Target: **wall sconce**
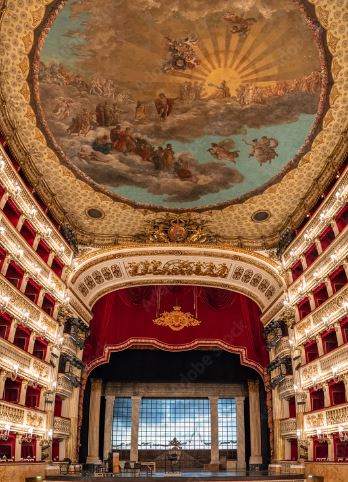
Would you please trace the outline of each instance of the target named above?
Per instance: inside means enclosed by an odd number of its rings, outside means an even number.
[[[30,219],[32,219],[36,216],[37,212],[37,209],[35,207],[31,207],[28,211],[28,214],[27,214]]]
[[[45,403],[49,404],[53,404],[55,399],[55,395],[57,383],[55,382],[53,382],[51,386],[51,389],[46,390],[45,395]]]
[[[330,441],[327,434],[324,434],[321,429],[317,429],[317,439],[319,443],[330,443]]]
[[[10,432],[10,428],[11,428],[10,424],[6,424],[2,430],[0,432],[0,440],[7,441],[9,437]]]
[[[322,384],[318,383],[317,381],[317,377],[313,377],[312,379],[313,389],[316,391],[320,390],[321,388],[322,390]]]
[[[31,380],[29,380],[28,385],[34,388],[34,389],[37,388],[38,384],[39,377],[37,373],[31,373],[31,375],[33,379]]]
[[[330,257],[330,258],[333,263],[337,263],[339,259],[339,257],[337,253],[333,253]]]
[[[21,193],[22,191],[22,189],[18,183],[19,182],[15,182],[11,187],[9,190],[10,194],[14,197],[15,197]]]
[[[22,435],[19,441],[19,443],[31,443],[33,439],[33,429],[31,428],[29,428],[27,433]]]
[[[345,431],[343,426],[341,424],[338,428],[340,441],[343,442],[348,442],[348,433]]]
[[[337,200],[340,204],[345,202],[345,190],[347,190],[343,187],[337,191],[335,195]]]
[[[8,296],[4,295],[1,296],[0,297],[0,308],[2,311],[6,309],[10,300],[11,299]]]
[[[338,375],[338,368],[339,367],[336,366],[332,367],[332,370],[333,380],[336,384],[337,383],[340,381],[341,381],[341,376]]]
[[[53,433],[52,429],[48,430],[42,438],[40,442],[40,445],[42,448],[44,450],[50,447],[52,443]]]
[[[19,317],[20,319],[20,321],[23,327],[26,327],[28,325],[29,317],[29,311],[25,310],[22,310]]]
[[[18,364],[13,364],[11,372],[11,380],[14,381],[16,380],[18,374],[19,366]]]

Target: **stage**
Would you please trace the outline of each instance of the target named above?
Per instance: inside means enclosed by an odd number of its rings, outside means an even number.
[[[246,471],[223,471],[217,472],[195,471],[193,472],[183,472],[179,475],[175,474],[160,472],[153,473],[152,476],[146,477],[142,475],[136,476],[132,474],[124,474],[111,477],[104,475],[102,479],[106,482],[116,481],[114,479],[126,479],[130,482],[149,482],[149,479],[156,479],[156,481],[166,481],[183,482],[192,480],[201,482],[220,481],[261,482],[259,481],[290,482],[300,482],[305,480],[304,474],[269,474],[266,470],[265,472],[259,471],[250,472]],[[52,482],[69,481],[79,481],[84,482],[100,480],[101,476],[76,475],[47,476],[45,480]]]

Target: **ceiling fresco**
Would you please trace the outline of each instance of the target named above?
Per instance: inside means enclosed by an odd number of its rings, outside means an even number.
[[[80,244],[99,246],[135,243],[135,234],[144,232],[146,225],[160,218],[175,216],[203,224],[227,246],[235,245],[253,249],[262,249],[275,246],[282,230],[288,226],[297,227],[327,187],[347,153],[348,101],[348,4],[343,0],[245,0],[189,1],[135,0],[131,2],[108,0],[8,0],[0,4],[0,129],[9,150],[59,223],[68,222],[77,233]]]
[[[94,187],[114,197],[138,205],[176,209],[193,209],[241,201],[278,181],[285,172],[296,166],[301,156],[307,152],[317,131],[327,104],[328,73],[320,29],[310,18],[302,4],[291,0],[216,1],[212,2],[177,0],[170,3],[160,0],[119,0],[62,0],[48,15],[41,28],[35,55],[35,106],[48,141],[60,159]]]

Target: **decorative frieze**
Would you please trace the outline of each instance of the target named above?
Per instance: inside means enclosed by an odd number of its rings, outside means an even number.
[[[348,424],[348,405],[346,405],[335,408],[335,407],[309,414],[305,414],[304,419],[305,428],[307,432],[312,433],[316,433],[316,430],[325,428],[325,430],[329,433],[337,432],[340,425]]]
[[[71,423],[70,419],[59,417],[54,417],[54,423],[53,427],[54,435],[59,435],[63,434],[64,435],[69,435],[70,433],[70,429]]]
[[[286,399],[291,397],[295,395],[294,386],[294,379],[292,375],[289,375],[285,377],[285,378],[279,385],[278,387],[279,393],[280,398]]]
[[[336,368],[336,376],[344,372],[348,369],[348,344],[344,344],[337,348],[332,353],[328,353],[316,360],[307,364],[300,369],[301,380],[304,388],[308,388],[314,384],[312,383],[320,383],[329,380],[333,377],[333,368]]]
[[[71,395],[73,387],[71,383],[67,377],[63,373],[59,373],[58,372],[56,392],[68,397]]]
[[[72,338],[70,334],[66,333],[64,335],[64,340],[61,349],[62,352],[72,354],[70,355],[76,356],[77,352],[77,348],[75,343]]]
[[[280,425],[280,431],[282,436],[287,435],[295,435],[296,433],[297,427],[297,423],[296,418],[291,418],[289,419],[281,420]]]
[[[15,424],[23,424],[24,420],[24,416],[25,412],[23,408],[16,407],[12,405],[6,404],[6,402],[0,402],[0,420],[3,422],[7,422]]]
[[[276,345],[275,350],[275,357],[283,357],[287,355],[290,355],[291,350],[290,349],[289,338],[287,337],[283,337],[280,342]]]

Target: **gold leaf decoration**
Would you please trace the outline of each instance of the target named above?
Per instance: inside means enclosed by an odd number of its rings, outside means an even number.
[[[174,306],[172,312],[164,312],[157,318],[152,322],[157,325],[169,327],[172,331],[179,331],[186,327],[199,326],[201,322],[193,317],[191,313],[187,312],[188,313],[183,313],[180,306]]]

